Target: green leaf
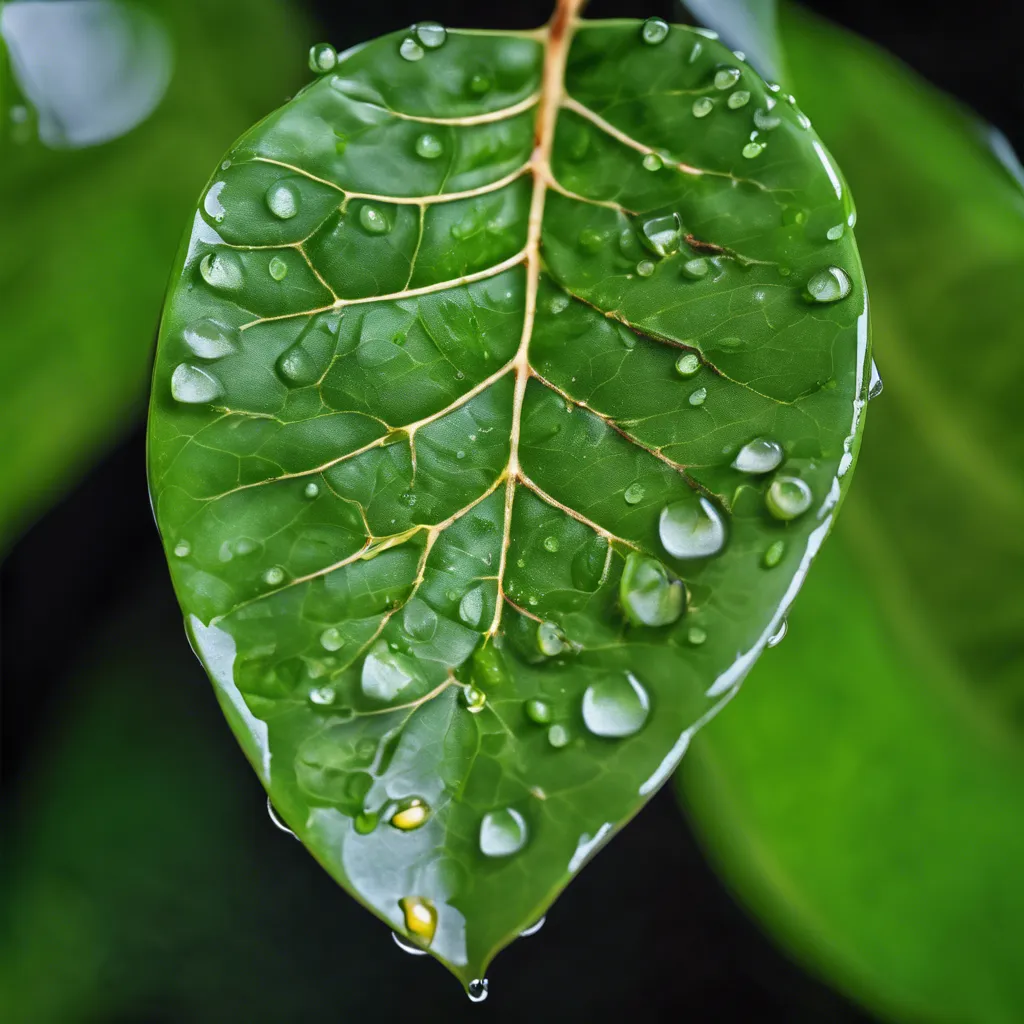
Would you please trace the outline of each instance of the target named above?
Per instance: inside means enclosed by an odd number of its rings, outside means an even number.
[[[777,81],[787,80],[784,56],[778,33],[778,6],[775,0],[686,0],[684,5],[681,1],[678,6],[688,8],[701,23],[720,33],[726,44],[744,53],[746,58],[764,77]]]
[[[293,54],[301,52],[302,19],[273,0],[226,0],[213,10],[207,0],[150,0],[146,3],[20,2],[3,6],[3,33],[11,45],[10,69],[0,42],[0,193],[5,197],[0,264],[3,316],[0,374],[4,384],[0,406],[0,551],[55,496],[70,487],[100,447],[112,441],[142,404],[158,310],[182,224],[225,140],[240,131],[298,80]],[[132,126],[156,104],[160,104],[142,125]],[[237,73],[246,66],[260,68],[259,74]]]
[[[1024,564],[1019,525],[1024,519],[1024,453],[1018,428],[1023,362],[1018,328],[1024,317],[1024,191],[986,145],[975,119],[876,48],[794,10],[784,15],[783,36],[795,83],[855,189],[860,209],[858,237],[872,284],[873,331],[886,392],[871,410],[872,423],[854,494],[835,538],[794,613],[789,639],[761,663],[744,699],[701,738],[682,774],[687,801],[723,874],[795,953],[867,1003],[900,1020],[1007,1022],[1024,1018],[1024,989],[1013,939],[1024,927],[1024,773],[1021,760]]]
[[[522,34],[447,32],[428,25],[374,41],[339,58],[314,48],[323,77],[241,139],[213,179],[181,256],[161,332],[150,418],[150,474],[156,512],[190,633],[234,729],[284,818],[332,875],[390,925],[430,948],[465,984],[481,977],[494,954],[540,917],[568,880],[668,777],[697,725],[729,698],[778,625],[833,518],[858,441],[868,359],[864,288],[839,174],[800,114],[711,38],[659,22],[567,22],[564,7],[548,31]]]

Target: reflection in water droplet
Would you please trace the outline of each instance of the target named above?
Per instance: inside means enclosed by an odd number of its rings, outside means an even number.
[[[550,745],[557,749],[565,747],[568,743],[570,738],[569,733],[565,726],[559,724],[555,724],[550,727],[547,734],[547,738]]]
[[[314,482],[309,482],[304,489],[304,496],[309,499],[316,499],[319,495],[319,486]]]
[[[176,557],[183,558],[188,556],[191,552],[191,546],[189,542],[183,539],[176,544],[173,550]]]
[[[761,154],[765,148],[765,144],[755,141],[751,141],[746,144],[741,151],[742,156],[747,159],[751,159],[755,158]]]
[[[750,93],[745,90],[736,90],[728,96],[727,104],[730,109],[739,109],[746,105],[750,99]]]
[[[582,704],[582,712],[584,723],[589,731],[596,736],[607,738],[621,738],[633,735],[640,731],[647,719],[650,708],[649,695],[632,673],[627,672],[620,676],[614,676],[590,685],[585,691]]]
[[[539,624],[537,631],[537,645],[540,652],[546,656],[552,657],[564,652],[568,646],[565,640],[565,635],[556,623],[546,621]]]
[[[475,979],[468,984],[467,991],[468,996],[471,1002],[479,1003],[487,999],[489,988],[489,983],[487,979]]]
[[[839,301],[850,294],[853,285],[849,277],[841,268],[830,266],[813,275],[806,283],[804,296],[808,302],[827,303]]]
[[[707,398],[707,389],[704,387],[700,387],[692,392],[689,396],[688,401],[691,406],[701,406]]]
[[[328,706],[332,704],[336,698],[336,693],[333,687],[328,686],[313,688],[309,694],[309,698],[312,703],[319,706]]]
[[[266,203],[268,208],[273,215],[283,220],[291,219],[297,215],[301,202],[301,196],[297,187],[292,183],[285,181],[279,181],[270,186],[266,194]]]
[[[447,31],[440,23],[432,21],[425,21],[415,25],[413,30],[418,41],[423,46],[429,49],[437,49],[445,43],[447,36]]]
[[[556,553],[559,549],[560,546],[558,538],[554,536],[549,536],[544,539],[543,544],[544,549],[550,553]]]
[[[486,705],[487,700],[485,691],[475,686],[470,685],[463,688],[462,695],[463,702],[467,709],[471,713],[476,714],[482,711]]]
[[[779,645],[785,637],[788,631],[788,622],[784,619],[775,633],[767,640],[767,647],[773,648]]]
[[[220,382],[204,369],[183,362],[173,372],[171,382],[171,392],[174,399],[184,404],[206,404],[220,397],[223,393]]]
[[[405,37],[400,45],[399,52],[402,58],[408,61],[413,62],[418,61],[423,58],[425,52],[422,46],[412,37]]]
[[[418,956],[428,955],[427,951],[416,945],[397,932],[392,932],[392,938],[399,949],[408,954]]]
[[[692,377],[700,368],[700,361],[698,356],[693,353],[685,353],[678,358],[675,364],[676,371],[683,377]]]
[[[781,464],[784,454],[782,446],[773,440],[758,436],[743,446],[733,461],[732,466],[742,472],[752,474],[761,474],[773,471]]]
[[[547,724],[551,721],[552,715],[552,708],[545,702],[538,699],[532,699],[525,702],[524,709],[526,716],[533,722],[537,724]]]
[[[295,834],[283,821],[278,814],[272,803],[271,799],[268,795],[266,804],[269,817],[275,827],[296,839],[298,838]]]
[[[627,619],[637,625],[662,626],[677,621],[683,612],[685,604],[685,590],[680,582],[670,580],[665,566],[654,559],[632,552],[627,557],[620,581],[620,600]]]
[[[781,540],[775,540],[766,550],[763,557],[763,565],[767,568],[773,568],[779,564],[785,552],[785,542]]]
[[[414,797],[403,801],[389,819],[389,824],[400,831],[413,831],[423,826],[430,819],[430,808],[422,799]]]
[[[359,220],[361,225],[366,232],[373,235],[381,235],[390,231],[391,225],[383,212],[373,205],[364,204],[359,211]]]
[[[668,553],[680,559],[702,558],[717,554],[725,544],[725,525],[717,509],[707,498],[700,496],[696,503],[691,499],[670,504],[662,510],[659,520],[659,534],[661,542]]]
[[[434,937],[437,926],[437,912],[432,902],[427,898],[416,896],[402,897],[398,902],[403,913],[406,930],[413,939],[419,940],[425,945],[429,945]]]
[[[674,213],[669,215],[649,219],[642,224],[642,232],[653,250],[662,257],[675,253],[681,244],[682,224],[678,214]]]
[[[714,84],[716,89],[724,91],[735,85],[739,80],[741,76],[740,70],[736,68],[722,68],[715,73],[714,80]]]
[[[663,160],[657,153],[647,153],[643,158],[642,164],[645,170],[652,171],[660,170],[663,166]]]
[[[535,923],[524,930],[520,934],[520,938],[530,937],[537,934],[543,927],[546,921],[546,917],[542,915]]]
[[[325,650],[333,652],[338,650],[344,645],[344,639],[339,629],[335,627],[329,627],[320,634],[320,643]]]
[[[197,357],[210,360],[222,358],[236,351],[240,345],[241,334],[238,329],[209,318],[205,318],[197,321],[185,329],[183,333],[186,344]]]
[[[874,360],[872,358],[871,367],[871,372],[868,393],[869,400],[875,399],[881,395],[884,389],[884,384]]]
[[[309,66],[312,71],[319,74],[323,74],[333,70],[337,63],[337,53],[332,45],[325,43],[319,43],[311,47],[309,53]]]
[[[268,270],[270,275],[274,280],[279,282],[284,280],[288,273],[288,267],[286,262],[278,256],[273,256],[268,265]]]
[[[708,97],[700,97],[694,101],[691,108],[693,116],[697,118],[703,118],[710,114],[714,108],[714,101]]]
[[[627,487],[623,494],[624,499],[627,504],[634,505],[638,503],[643,499],[645,492],[643,485],[638,482],[634,482]]]
[[[769,512],[778,520],[792,520],[803,514],[809,509],[813,499],[812,491],[807,483],[800,478],[783,476],[774,479],[768,489],[765,500]]]
[[[438,137],[430,133],[424,133],[417,138],[415,145],[415,151],[419,157],[430,160],[436,159],[441,156],[444,150],[443,144]]]
[[[486,812],[480,824],[479,843],[482,854],[491,857],[505,857],[517,853],[525,846],[528,835],[527,825],[523,816],[512,807]]]
[[[702,645],[707,639],[707,634],[705,630],[697,626],[693,626],[688,629],[687,637],[688,641],[691,645],[698,646]]]
[[[655,45],[659,44],[665,40],[669,33],[669,24],[661,18],[657,17],[650,17],[643,22],[641,33],[643,41],[650,45]]]
[[[237,257],[232,253],[208,253],[202,260],[200,264],[200,274],[210,287],[220,290],[237,290],[242,286],[244,278],[242,266]]]
[[[655,264],[649,260],[642,260],[636,266],[636,273],[642,277],[649,277],[655,272]]]

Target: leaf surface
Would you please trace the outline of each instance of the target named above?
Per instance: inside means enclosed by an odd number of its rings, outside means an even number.
[[[544,32],[517,34],[451,32],[425,24],[345,53],[318,81],[240,140],[213,179],[183,251],[162,327],[150,419],[150,475],[155,507],[193,643],[214,680],[227,716],[284,818],[330,873],[391,926],[427,947],[467,984],[481,977],[495,953],[541,916],[568,880],[668,777],[696,727],[730,696],[779,623],[832,520],[859,437],[868,356],[865,299],[842,179],[799,111],[707,35],[657,22],[575,22],[565,7]]]

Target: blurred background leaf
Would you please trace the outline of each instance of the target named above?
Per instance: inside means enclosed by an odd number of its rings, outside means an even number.
[[[1024,440],[1019,423],[1024,354],[1019,326],[1024,316],[1024,198],[1019,183],[988,145],[988,129],[879,49],[793,8],[781,9],[781,31],[794,91],[845,172],[859,209],[857,233],[869,279],[876,358],[885,381],[885,395],[871,407],[856,486],[793,614],[789,639],[760,663],[737,701],[697,739],[680,775],[685,801],[724,877],[789,949],[866,1003],[896,1019],[988,1023],[1024,1020],[1024,976],[1020,973],[1019,938],[1024,923],[1024,763],[1024,533]]]
[[[36,513],[77,481],[103,446],[108,445],[142,407],[160,306],[176,246],[211,168],[233,139],[304,80],[309,31],[301,9],[274,0],[147,0],[133,4],[13,2],[3,6],[3,26],[10,43],[10,66],[0,59],[0,193],[3,203],[0,249],[0,292],[3,296],[0,354],[0,554]],[[156,101],[156,111],[136,128],[131,125]],[[102,145],[90,145],[126,128],[127,133]],[[19,89],[35,98],[41,113],[36,114]],[[162,80],[172,74],[161,101]],[[123,6],[121,24],[113,15]]]

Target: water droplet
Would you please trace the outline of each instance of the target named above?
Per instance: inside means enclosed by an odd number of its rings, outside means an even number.
[[[788,631],[788,621],[784,618],[776,632],[767,640],[767,648],[773,648],[779,645],[785,637]]]
[[[284,260],[277,256],[271,258],[268,267],[269,274],[274,280],[279,282],[284,280],[288,273],[288,265]]]
[[[700,97],[694,101],[691,108],[693,116],[697,118],[703,118],[710,114],[714,108],[714,101],[708,97]]]
[[[359,214],[359,221],[364,230],[371,235],[381,235],[390,231],[391,225],[383,212],[373,205],[366,204],[361,207]]]
[[[415,151],[419,157],[430,160],[436,159],[441,156],[444,150],[443,144],[438,137],[430,133],[423,133],[417,139],[415,145]]]
[[[688,59],[688,63],[692,64],[695,63],[703,51],[703,46],[699,41],[695,41],[692,47]]]
[[[592,734],[606,738],[622,738],[636,734],[646,722],[651,707],[647,692],[631,672],[627,672],[622,676],[613,676],[590,685],[585,691],[582,704],[582,714],[585,725]]]
[[[682,274],[686,277],[695,280],[703,278],[707,276],[709,269],[709,264],[707,259],[700,257],[685,261],[681,268]]]
[[[545,702],[538,699],[532,699],[525,702],[524,709],[526,716],[533,722],[537,724],[546,724],[550,723],[552,716],[552,708]]]
[[[219,381],[204,369],[183,362],[173,372],[171,382],[171,392],[174,399],[184,404],[205,404],[213,401],[223,394],[222,388]]]
[[[333,687],[328,686],[313,688],[309,694],[309,698],[312,703],[319,706],[324,706],[331,705],[336,698],[336,693]]]
[[[766,504],[770,513],[779,520],[792,520],[806,512],[810,507],[813,497],[812,492],[808,484],[800,478],[782,476],[773,480],[766,493]]]
[[[485,692],[476,686],[467,686],[463,688],[462,695],[463,701],[467,709],[471,713],[476,714],[483,710],[486,705],[487,700]]]
[[[276,366],[278,373],[287,383],[301,386],[310,384],[316,381],[319,375],[316,364],[298,341],[284,352],[277,361]]]
[[[741,152],[743,157],[747,159],[752,159],[760,155],[765,148],[765,144],[755,141],[751,141],[744,146]]]
[[[266,203],[268,208],[273,215],[283,220],[291,219],[297,215],[301,202],[301,194],[295,185],[286,181],[278,181],[270,186],[266,194]]]
[[[427,955],[427,951],[419,947],[407,939],[396,932],[392,932],[392,937],[396,945],[404,952],[411,955],[420,956]]]
[[[570,301],[568,296],[563,294],[553,296],[549,302],[548,306],[549,310],[553,315],[557,315],[563,312],[568,308]]]
[[[692,392],[689,396],[688,401],[691,406],[701,406],[707,398],[707,389],[704,387],[700,387]]]
[[[268,569],[264,572],[263,577],[264,582],[269,586],[277,586],[281,584],[285,578],[285,574],[282,568],[276,566]]]
[[[437,926],[437,912],[432,902],[424,897],[412,896],[399,899],[399,906],[403,913],[406,930],[412,938],[419,940],[426,945],[430,944],[435,934]]]
[[[715,88],[721,91],[729,89],[737,83],[741,76],[740,70],[736,68],[722,68],[715,73],[714,80],[714,84]]]
[[[204,199],[204,210],[217,224],[222,223],[226,215],[226,210],[219,197],[225,186],[226,182],[220,181],[211,186]]]
[[[439,22],[426,21],[415,24],[413,32],[421,45],[429,49],[437,49],[445,43],[447,36],[447,31]]]
[[[781,540],[775,540],[766,550],[763,557],[763,564],[765,568],[773,568],[779,564],[785,552],[785,542]]]
[[[438,624],[438,617],[434,610],[424,601],[414,599],[407,604],[403,612],[403,628],[413,639],[423,642],[431,640],[435,635]]]
[[[836,241],[843,237],[845,230],[845,225],[841,224],[837,224],[829,228],[826,233],[827,240]]]
[[[334,69],[337,63],[337,53],[332,45],[325,43],[319,43],[311,47],[309,53],[309,66],[312,71],[319,74],[324,74]]]
[[[784,456],[784,452],[780,444],[770,439],[762,437],[758,437],[745,444],[736,456],[732,464],[733,468],[745,473],[756,474],[771,472],[781,464]]]
[[[243,269],[237,257],[232,253],[208,253],[200,263],[200,272],[204,280],[210,287],[220,290],[237,290],[243,285]]]
[[[570,740],[570,736],[566,727],[560,724],[555,724],[548,729],[547,738],[550,745],[556,749],[560,749],[566,746]]]
[[[344,639],[342,633],[337,627],[329,627],[320,634],[320,643],[327,651],[337,651],[344,645]]]
[[[680,582],[670,580],[665,566],[656,560],[631,551],[627,557],[620,581],[620,600],[627,619],[637,625],[658,626],[668,625],[678,620],[683,612],[685,604],[685,590]]]
[[[642,260],[636,266],[636,273],[640,276],[645,278],[651,276],[655,270],[655,264],[649,260]]]
[[[319,495],[319,486],[314,482],[309,482],[304,489],[304,496],[309,499],[316,499]]]
[[[700,361],[698,356],[693,353],[685,353],[678,358],[675,364],[676,371],[682,376],[687,378],[692,376],[697,373],[700,368]]]
[[[730,109],[739,109],[746,105],[750,99],[750,93],[745,90],[736,90],[729,95],[727,100],[727,104]]]
[[[379,640],[367,655],[363,663],[361,675],[361,690],[367,697],[382,701],[391,701],[407,686],[413,681],[413,677],[398,658],[389,648],[385,641]]]
[[[657,154],[652,152],[646,154],[643,158],[642,164],[645,169],[652,172],[662,169],[663,165],[663,159]]]
[[[627,504],[634,505],[638,503],[643,499],[645,492],[643,485],[638,482],[634,482],[625,489],[623,496]]]
[[[481,73],[474,73],[470,78],[468,82],[468,90],[474,95],[480,96],[490,91],[493,87],[493,81],[488,75]]]
[[[691,499],[671,504],[664,508],[659,519],[659,534],[661,542],[667,552],[677,558],[687,559],[708,557],[718,553],[724,545],[726,534],[724,522],[716,507],[706,498],[702,496],[695,502]]]
[[[771,131],[779,127],[781,120],[778,116],[770,113],[766,110],[762,109],[756,109],[752,118],[757,129],[761,131]]]
[[[479,625],[483,613],[484,603],[484,595],[482,587],[477,587],[465,594],[460,601],[459,610],[459,617],[466,625],[474,628]]]
[[[549,536],[544,539],[543,544],[544,549],[550,553],[556,553],[559,549],[560,544],[556,536]]]
[[[650,45],[655,45],[659,44],[665,40],[669,33],[669,24],[661,18],[657,17],[650,17],[643,22],[641,33],[643,41]]]
[[[881,395],[884,389],[884,384],[874,360],[872,358],[871,367],[871,371],[868,394],[869,400],[875,399]]]
[[[486,813],[481,822],[479,840],[481,852],[488,857],[504,857],[512,855],[522,850],[527,841],[528,831],[525,819],[518,811],[509,807]]]
[[[471,1002],[479,1003],[487,999],[489,988],[489,983],[487,979],[475,979],[470,982],[467,988],[467,994]]]
[[[219,359],[238,350],[241,336],[238,329],[209,318],[205,318],[195,322],[184,330],[184,339],[189,348],[197,357],[205,359]]]
[[[520,938],[530,937],[537,934],[543,927],[547,918],[543,915],[535,923],[524,930],[520,934]]]
[[[644,222],[642,226],[642,232],[653,250],[660,256],[664,257],[678,251],[681,242],[682,224],[678,214],[673,213],[669,215],[650,219]]]
[[[852,287],[851,279],[841,268],[830,266],[812,275],[805,287],[804,297],[808,302],[827,303],[839,301],[850,294]]]
[[[298,838],[293,831],[286,825],[279,815],[269,796],[268,796],[266,805],[268,814],[273,825],[281,831],[295,838]]]
[[[707,640],[707,634],[705,630],[697,626],[693,626],[688,629],[687,637],[688,641],[691,645],[698,646],[702,645]]]
[[[411,831],[422,827],[428,820],[430,816],[430,808],[422,799],[415,797],[406,800],[401,803],[389,820],[389,824],[402,831]]]
[[[403,39],[399,49],[400,56],[404,59],[411,62],[418,61],[423,58],[425,51],[416,39],[410,36]]]
[[[565,635],[558,625],[552,622],[545,621],[539,624],[537,631],[537,646],[541,653],[548,657],[552,657],[564,652],[568,646],[565,640]]]
[[[176,557],[183,558],[187,557],[191,552],[191,544],[186,540],[182,539],[174,547],[173,552]]]

